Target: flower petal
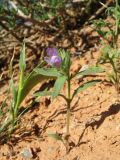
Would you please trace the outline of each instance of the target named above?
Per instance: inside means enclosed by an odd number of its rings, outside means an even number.
[[[58,52],[56,48],[49,48],[45,51],[47,51],[48,56],[52,57],[53,56],[58,56]]]
[[[59,68],[61,64],[62,61],[60,57],[56,56],[52,56],[50,60],[50,63],[55,67]]]

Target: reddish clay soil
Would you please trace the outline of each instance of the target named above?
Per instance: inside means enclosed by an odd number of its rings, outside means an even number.
[[[66,104],[64,100],[60,97],[59,97],[52,101],[50,97],[41,97],[38,103],[35,104],[28,112],[24,114],[19,123],[19,127],[9,140],[4,144],[0,145],[0,160],[22,160],[26,159],[22,154],[27,148],[31,154],[31,159],[40,160],[120,160],[120,105],[118,101],[118,97],[115,90],[114,86],[107,82],[104,74],[99,74],[99,76],[91,77],[87,77],[83,79],[75,79],[72,83],[72,92],[76,87],[89,80],[96,79],[101,79],[102,81],[80,93],[75,97],[71,107],[70,133],[70,142],[71,147],[70,151],[67,155],[65,147],[61,141],[57,141],[54,139],[48,136],[48,132],[56,132],[64,135],[66,128]],[[74,72],[80,68],[80,65],[94,64],[97,58],[99,53],[95,52],[93,55],[93,59],[91,59],[90,54],[86,54],[83,58],[73,58],[72,72]],[[22,105],[25,108],[30,100],[34,92],[39,89],[42,84],[38,84],[34,89],[31,94],[27,97],[25,101]],[[67,94],[66,85],[62,90],[63,93]],[[5,96],[1,95],[0,94],[1,102]]]

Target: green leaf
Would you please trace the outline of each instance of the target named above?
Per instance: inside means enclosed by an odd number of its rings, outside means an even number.
[[[49,76],[48,77],[50,76],[57,77],[60,75],[56,68],[37,68],[33,70],[38,74],[45,76]]]
[[[14,82],[12,78],[11,81],[11,87],[13,96],[14,102],[15,104],[17,100],[17,90],[14,84]]]
[[[19,104],[18,102],[19,106],[25,98],[27,96],[34,86],[41,82],[45,80],[52,79],[56,79],[56,77],[52,76],[51,77],[49,76],[50,77],[46,76],[36,73],[34,70],[26,77],[22,86],[21,94],[19,98]]]
[[[24,42],[20,53],[20,62],[19,63],[21,72],[22,71],[24,71],[26,67],[25,56],[25,44]]]
[[[15,109],[15,104],[14,99],[13,99],[10,105],[10,113],[12,116],[13,118]]]
[[[34,94],[35,97],[46,96],[48,96],[52,94],[50,93],[52,92],[48,91],[47,87],[44,91],[41,91]]]
[[[12,76],[13,72],[13,66],[14,54],[13,55],[10,61],[9,70],[9,75]]]
[[[89,87],[93,86],[94,85],[99,82],[101,82],[101,80],[92,80],[94,81],[90,81],[85,83],[79,87],[75,90],[72,96],[72,100],[73,99],[75,95],[82,91],[83,91]]]
[[[64,73],[67,73],[69,69],[71,64],[70,57],[70,53],[66,51],[59,49],[59,53],[61,58],[62,58],[62,63],[61,67],[62,65],[62,70],[66,72]]]
[[[91,67],[85,70],[79,72],[75,75],[78,76],[83,75],[84,76],[89,75],[93,75],[97,73],[101,73],[105,71],[103,68],[96,66],[92,67]]]
[[[48,133],[48,136],[54,138],[56,140],[63,141],[62,137],[57,133]]]
[[[52,96],[53,98],[57,97],[59,93],[65,82],[67,78],[66,76],[61,76],[60,78],[59,76],[55,83],[53,92]]]

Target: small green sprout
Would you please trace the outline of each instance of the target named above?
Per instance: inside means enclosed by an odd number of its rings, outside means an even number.
[[[22,114],[20,112],[20,108],[21,104],[26,97],[35,85],[36,85],[46,79],[48,79],[48,77],[47,77],[43,75],[38,74],[33,70],[29,75],[25,76],[25,70],[26,66],[25,57],[25,44],[24,42],[20,53],[20,57],[19,66],[20,70],[18,86],[15,85],[12,72],[12,66],[13,56],[10,65],[10,74],[11,78],[10,82],[11,90],[13,96],[10,108],[8,117],[6,119],[0,127],[0,133],[3,133],[3,131],[9,131],[7,132],[12,133],[16,127],[17,125],[18,120]],[[49,78],[55,78],[57,76],[50,76],[49,74]]]
[[[97,21],[94,22],[96,29],[98,33],[103,39],[104,40],[103,43],[102,55],[100,59],[99,60],[100,63],[109,63],[111,65],[112,69],[111,73],[110,74],[107,70],[106,73],[107,75],[110,80],[114,85],[117,91],[118,94],[120,90],[120,50],[118,46],[118,36],[120,32],[120,7],[118,1],[119,0],[115,0],[115,6],[111,7],[108,7],[106,11],[107,15],[114,19],[115,21],[115,26],[114,26],[109,22],[105,22],[105,21],[101,19]]]

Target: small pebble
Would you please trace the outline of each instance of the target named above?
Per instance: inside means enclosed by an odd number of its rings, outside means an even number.
[[[24,148],[20,153],[20,155],[23,156],[21,157],[25,159],[29,159],[33,158],[33,156],[32,152],[30,148]]]

